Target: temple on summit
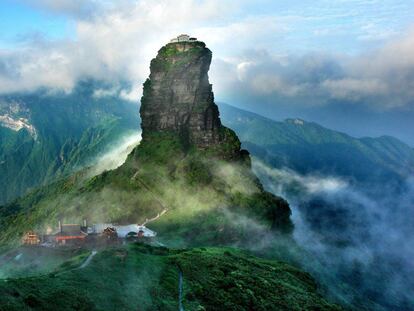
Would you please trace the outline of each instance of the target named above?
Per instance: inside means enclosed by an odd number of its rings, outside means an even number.
[[[170,43],[185,42],[192,42],[197,41],[197,38],[193,37],[190,37],[190,36],[186,34],[182,34],[178,36],[177,37],[170,40]]]

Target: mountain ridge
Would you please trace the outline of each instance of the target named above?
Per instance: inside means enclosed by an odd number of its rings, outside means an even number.
[[[290,117],[280,120],[264,116],[265,115],[248,110],[234,106],[225,102],[218,102],[223,114],[227,115],[226,110],[230,110],[235,112],[239,112],[254,117],[268,121],[279,123],[294,123],[295,120],[301,121],[305,124],[310,124],[318,126],[318,127],[342,134],[354,139],[375,139],[373,140],[384,138],[388,138],[399,142],[407,146],[412,149],[414,149],[414,146],[412,146],[400,139],[392,135],[384,134],[377,136],[363,136],[357,137],[347,133],[343,131],[338,130],[327,127],[317,122],[313,121],[309,121],[300,117]]]
[[[168,45],[176,48],[175,52],[165,53],[165,47],[161,48],[156,58],[152,61],[150,78],[158,75],[162,81],[158,85],[171,83],[174,76],[182,74],[184,68],[190,72],[189,65],[206,70],[197,75],[202,83],[193,88],[194,79],[183,78],[184,84],[190,86],[177,88],[179,100],[154,101],[152,97],[158,87],[156,83],[145,82],[142,101],[149,105],[153,104],[158,108],[153,111],[144,104],[140,110],[143,126],[142,141],[130,154],[122,166],[114,170],[105,172],[90,179],[82,177],[87,173],[81,173],[58,182],[1,209],[8,216],[1,222],[7,229],[3,237],[17,236],[33,226],[41,228],[54,218],[79,220],[85,217],[92,221],[111,222],[135,221],[141,222],[162,212],[168,206],[169,211],[159,220],[153,224],[159,233],[175,232],[186,243],[204,243],[219,240],[230,242],[238,239],[239,235],[225,214],[229,211],[250,217],[269,230],[288,234],[293,228],[290,218],[291,211],[286,201],[265,191],[259,180],[251,170],[248,153],[240,149],[240,142],[234,131],[221,125],[218,113],[215,113],[212,89],[208,81],[206,60],[211,61],[211,53],[204,44],[196,43],[188,50],[180,51],[180,44]],[[164,121],[157,113],[158,109],[162,112],[172,110],[178,114],[165,114],[168,118],[166,127],[162,125]],[[198,94],[198,87],[204,89],[201,101],[194,101],[194,94]],[[203,228],[209,232],[215,232],[215,236],[193,234]],[[12,222],[21,224],[15,228],[6,225]],[[41,218],[48,210],[48,217]],[[161,63],[160,68],[153,63]]]
[[[344,133],[331,130],[313,122],[305,121],[300,125],[287,121],[277,121],[224,104],[220,104],[224,123],[234,128],[242,140],[244,147],[248,148],[253,155],[278,168],[287,167],[303,174],[314,173],[320,173],[343,177],[361,183],[381,183],[385,181],[398,183],[414,173],[414,149],[402,142],[396,138],[384,135],[378,138],[356,138]],[[406,169],[411,167],[411,171]]]
[[[29,132],[26,127],[13,130],[0,124],[0,185],[3,190],[0,195],[0,204],[4,204],[26,193],[32,189],[49,183],[93,163],[94,159],[108,149],[111,143],[132,131],[136,131],[135,126],[136,119],[133,112],[137,111],[137,107],[128,102],[115,97],[97,98],[93,96],[93,90],[103,85],[97,81],[86,80],[79,83],[70,94],[52,92],[47,90],[39,90],[35,92],[4,95],[0,96],[0,115],[8,115],[17,120],[23,119],[34,129],[36,136]]]
[[[40,144],[48,144],[41,149],[50,150],[50,155],[32,156],[39,152],[39,141],[35,144],[33,137],[25,128],[15,131],[6,127],[0,126],[0,170],[1,174],[0,181],[4,190],[0,198],[0,202],[5,203],[30,190],[49,183],[91,163],[91,154],[97,155],[108,148],[119,135],[124,135],[130,130],[138,129],[139,115],[132,121],[128,121],[130,125],[124,126],[120,125],[125,119],[125,113],[132,115],[128,108],[124,113],[119,114],[121,118],[117,117],[113,119],[86,129],[75,138],[71,129],[63,131],[67,138],[60,139],[55,136],[63,134],[40,131]],[[384,153],[385,148],[389,148],[389,157],[397,169],[391,168],[390,172],[397,171],[397,174],[393,174],[393,179],[401,178],[404,169],[402,163],[407,167],[412,166],[407,161],[411,158],[413,149],[392,136],[384,135],[376,138],[368,137],[356,138],[344,133],[334,131],[326,128],[316,123],[302,120],[305,127],[312,125],[323,132],[329,131],[339,133],[352,140],[357,140],[370,148],[374,153]],[[263,127],[253,135],[239,131],[245,147],[249,147],[259,158],[268,159],[272,164],[281,163],[289,164],[285,159],[290,157],[290,153],[282,153],[282,156],[272,156],[273,151],[265,150],[259,146],[269,142],[259,140],[266,136],[267,127]],[[275,143],[298,144],[306,140],[305,133],[297,133],[288,137],[289,130],[284,127],[274,133],[280,140]],[[84,83],[83,86],[75,88],[74,92],[86,96],[93,96],[98,83]],[[279,122],[251,112],[241,110],[238,111],[269,123],[271,127]],[[15,109],[9,110],[0,113],[17,113],[15,119],[23,117],[29,121],[28,110]],[[25,98],[31,94],[7,95],[8,101],[14,102],[14,106]],[[221,115],[224,122],[235,122],[232,116],[233,110],[230,114],[226,113],[226,104],[219,104],[223,107]],[[33,172],[27,175],[18,172],[28,166],[42,168],[43,172]],[[62,94],[59,99],[59,105],[71,105],[71,97]],[[308,163],[311,170],[317,172],[324,168],[322,162],[317,165]],[[346,178],[354,178],[353,174],[346,170],[339,174]],[[301,167],[294,164],[300,161],[295,160],[292,168],[299,168],[304,173],[310,173]],[[36,127],[43,128],[42,121],[38,119]],[[6,169],[5,162],[17,164]],[[405,162],[395,164],[397,156]],[[81,112],[72,109],[75,116],[80,116]],[[336,175],[336,168],[334,167],[328,173]],[[50,137],[50,142],[44,141],[43,137]],[[389,161],[386,156],[382,158],[383,163]],[[13,181],[19,176],[19,184]],[[49,119],[56,117],[52,112]],[[317,150],[311,150],[306,153],[307,155]],[[300,118],[290,118],[292,122]],[[115,136],[109,132],[119,133]],[[45,94],[53,94],[47,90]],[[337,167],[343,164],[339,161]],[[116,102],[120,100],[113,98]],[[103,139],[98,137],[108,137]],[[7,179],[7,184],[3,181]]]

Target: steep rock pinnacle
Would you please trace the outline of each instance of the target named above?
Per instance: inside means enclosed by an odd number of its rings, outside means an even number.
[[[156,57],[151,62],[149,78],[145,82],[140,112],[142,121],[142,135],[144,143],[153,133],[162,132],[171,132],[179,135],[184,145],[191,146],[201,149],[206,149],[212,147],[220,149],[223,158],[239,158],[241,154],[240,149],[240,142],[234,132],[221,124],[218,108],[214,101],[214,97],[208,75],[212,54],[202,41],[186,41],[184,42],[172,42],[161,48]]]

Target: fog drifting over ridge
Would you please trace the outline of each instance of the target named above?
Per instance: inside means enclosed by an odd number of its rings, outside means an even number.
[[[393,308],[410,308],[414,303],[411,294],[414,289],[414,282],[408,278],[414,273],[413,257],[414,253],[414,232],[412,226],[414,199],[414,183],[412,179],[406,180],[407,190],[398,196],[395,192],[388,192],[384,189],[377,189],[378,197],[371,197],[344,180],[332,176],[312,175],[304,176],[288,169],[273,169],[254,158],[253,167],[266,189],[287,199],[292,209],[292,216],[295,226],[294,237],[298,244],[312,254],[323,268],[318,268],[313,263],[302,262],[305,266],[321,280],[331,293],[349,302],[356,298],[351,293],[352,289],[360,295],[366,295],[384,307]],[[349,285],[350,293],[339,286],[342,282]]]
[[[126,135],[116,142],[111,146],[97,158],[92,161],[92,164],[87,173],[91,176],[95,176],[101,174],[102,172],[112,170],[117,168],[123,164],[126,160],[128,156],[136,146],[140,143],[141,139],[141,132],[134,133],[130,133]]]

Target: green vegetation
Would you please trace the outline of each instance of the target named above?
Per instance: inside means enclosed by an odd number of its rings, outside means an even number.
[[[184,65],[188,66],[191,62],[195,58],[202,55],[207,52],[211,53],[209,50],[205,49],[205,44],[202,42],[196,41],[198,42],[175,43],[171,43],[164,46],[158,51],[158,57],[153,59],[150,64],[151,72],[158,71],[163,71],[168,72],[172,68],[178,68]]]
[[[240,155],[235,153],[235,151],[239,152],[241,144],[236,134],[232,129],[222,126],[219,130],[220,139],[222,143],[211,146],[204,150],[205,155],[208,157],[231,160],[236,158]],[[245,158],[240,160],[246,160]]]
[[[33,139],[28,131],[26,129],[16,132],[8,128],[0,127],[0,145],[1,155],[0,160],[1,162],[5,161],[6,155],[12,153],[26,145],[31,143]],[[4,163],[0,164],[3,165]]]
[[[164,46],[160,49],[158,53],[160,57],[165,58],[173,58],[178,56],[183,57],[189,57],[193,58],[196,55],[206,52],[206,46],[204,42],[196,41],[197,42],[174,43],[170,43]]]
[[[130,156],[130,161],[137,161],[144,164],[149,165],[154,165],[156,166],[174,162],[180,158],[184,157],[184,153],[182,144],[177,134],[169,132],[158,132],[154,133],[150,133],[149,135],[145,136],[143,141],[134,151]]]
[[[66,263],[52,273],[40,276],[0,281],[0,310],[137,310],[178,310],[178,288],[179,268],[183,274],[183,303],[185,310],[338,310],[340,308],[327,302],[319,295],[315,284],[309,275],[281,262],[260,259],[240,250],[229,248],[203,248],[184,250],[174,250],[137,244],[100,251],[85,269],[67,269]]]
[[[187,180],[187,181],[191,186],[196,185],[207,185],[212,183],[213,181],[213,176],[207,165],[203,162],[194,157],[192,157],[188,162],[188,163],[185,168],[185,176]]]
[[[2,228],[1,243],[7,243],[18,239],[26,230],[43,228],[56,222],[58,218],[78,222],[84,218],[97,222],[142,222],[147,218],[152,218],[165,209],[169,210],[162,218],[151,224],[163,237],[174,236],[173,245],[228,245],[239,240],[248,239],[247,233],[250,229],[248,225],[242,225],[232,221],[231,214],[248,218],[253,222],[258,222],[263,229],[287,233],[291,232],[290,210],[287,202],[264,191],[259,181],[244,163],[230,163],[193,148],[186,153],[177,135],[167,133],[152,133],[130,154],[126,162],[118,169],[103,173],[90,179],[85,171],[38,190],[23,198],[0,209],[0,224]],[[227,131],[236,137],[232,131]]]
[[[58,170],[63,178],[0,208],[0,245],[16,243],[27,229],[43,231],[58,220],[77,223],[86,218],[90,223],[142,223],[147,219],[156,219],[147,225],[157,232],[158,242],[177,248],[200,247],[195,249],[167,249],[135,244],[100,250],[87,267],[79,268],[89,252],[80,252],[58,267],[54,262],[52,272],[43,275],[4,280],[0,285],[0,310],[177,310],[178,287],[180,270],[184,278],[184,306],[186,310],[281,310],[337,310],[338,308],[322,299],[309,275],[283,263],[254,257],[246,252],[228,247],[235,245],[246,247],[262,243],[272,250],[265,254],[271,256],[279,253],[278,243],[293,243],[290,234],[293,228],[290,218],[290,209],[286,201],[265,191],[259,180],[251,171],[249,153],[240,151],[240,142],[234,131],[220,125],[215,105],[211,106],[213,117],[206,111],[196,118],[213,124],[218,131],[191,132],[190,121],[168,133],[163,126],[144,129],[142,142],[129,155],[125,163],[116,169],[93,176],[89,167],[69,176],[64,173],[74,168],[81,168],[88,154],[96,152],[100,147],[116,137],[119,123],[129,125],[110,103],[101,110],[89,109],[76,102],[72,108],[88,116],[72,123],[66,110],[53,119],[58,134],[65,127],[78,133],[69,139],[59,136]],[[207,72],[212,53],[201,43],[193,43],[188,50],[180,44],[171,44],[161,49],[156,60],[151,63],[151,75],[157,70],[166,70],[173,66],[184,72],[198,56],[203,57],[194,69]],[[82,101],[94,99],[89,87],[80,91]],[[151,97],[151,80],[144,83],[144,97]],[[177,110],[184,108],[182,103],[176,102]],[[206,100],[213,104],[212,94]],[[206,92],[210,90],[210,84],[206,83]],[[206,143],[192,142],[194,138]],[[174,72],[167,72],[174,80]],[[141,114],[148,117],[141,106]],[[51,176],[57,176],[51,168]],[[167,78],[165,84],[173,80]]]
[[[59,270],[66,269],[70,269],[78,267],[79,263],[83,262],[90,252],[79,249],[72,249],[37,247],[27,247],[23,246],[0,253],[0,279],[30,277],[37,276],[50,273],[59,268]]]
[[[18,102],[26,117],[36,130],[36,140],[25,128],[17,132],[0,126],[0,189],[0,205],[9,202],[35,188],[69,175],[75,171],[92,164],[96,157],[105,152],[111,144],[132,131],[137,131],[139,124],[136,106],[113,95],[101,97],[94,96],[94,91],[107,86],[93,81],[82,81],[70,94],[56,93],[49,94],[46,90],[25,94],[16,94],[0,97],[0,109],[6,113],[11,106]]]

